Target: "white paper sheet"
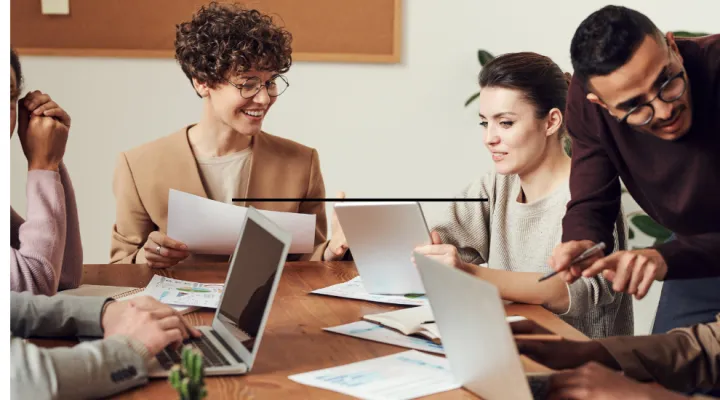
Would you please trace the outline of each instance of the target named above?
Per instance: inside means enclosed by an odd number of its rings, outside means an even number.
[[[443,358],[412,350],[392,355],[327,369],[289,376],[290,379],[299,383],[338,392],[363,399],[411,399],[460,388],[460,384],[456,383],[449,369],[448,361]]]
[[[229,255],[234,252],[237,242],[241,225],[246,213],[247,208],[208,199],[172,189],[170,189],[168,207],[168,214],[167,235],[171,238],[186,244],[191,252],[203,254]],[[314,246],[316,215],[259,210],[261,214],[267,217],[283,229],[292,233],[292,242],[289,250],[290,254],[299,254],[312,253]]]
[[[361,278],[359,276],[351,280],[343,283],[312,291],[311,293],[336,297],[355,299],[381,303],[402,305],[415,306],[425,305],[429,304],[427,297],[423,295],[380,295],[368,293],[363,286]]]
[[[347,324],[323,329],[327,331],[388,344],[435,353],[444,354],[442,346],[429,340],[413,336],[407,336],[401,333],[367,321],[360,321]]]
[[[213,284],[193,282],[175,279],[158,275],[154,275],[142,294],[153,296],[161,302],[167,304],[177,306],[193,306],[211,308],[217,308],[224,287],[224,283]]]

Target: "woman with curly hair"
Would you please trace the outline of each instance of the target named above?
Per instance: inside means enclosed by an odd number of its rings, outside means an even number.
[[[262,123],[270,108],[289,85],[285,74],[292,64],[291,33],[275,25],[270,17],[254,10],[235,5],[212,3],[200,8],[190,21],[177,25],[175,42],[176,58],[203,104],[200,121],[168,136],[123,153],[118,157],[113,184],[117,207],[116,222],[112,230],[111,263],[145,263],[154,268],[170,267],[186,259],[191,255],[186,245],[166,236],[169,189],[174,189],[222,202],[231,202],[233,198],[325,198],[325,190],[316,150],[262,131]],[[316,215],[315,252],[307,255],[290,255],[290,259],[322,259],[326,246],[326,216],[324,202],[263,202],[249,201],[235,204],[269,210]],[[193,261],[218,261],[218,256],[193,254]]]

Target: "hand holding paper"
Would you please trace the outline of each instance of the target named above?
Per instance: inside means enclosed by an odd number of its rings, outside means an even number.
[[[169,198],[167,235],[177,241],[184,243],[192,253],[203,254],[230,255],[234,251],[247,208],[212,200],[175,190],[170,188]],[[292,233],[292,242],[289,252],[293,254],[312,253],[314,246],[316,215],[258,210],[283,229]]]

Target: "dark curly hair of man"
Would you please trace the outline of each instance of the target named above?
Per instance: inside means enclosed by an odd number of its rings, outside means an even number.
[[[212,87],[223,82],[232,75],[244,72],[249,70],[287,72],[292,64],[291,50],[292,36],[290,32],[274,24],[271,17],[253,9],[248,9],[236,4],[221,4],[213,2],[206,6],[202,6],[190,21],[177,25],[175,42],[176,58],[191,83],[193,78]]]

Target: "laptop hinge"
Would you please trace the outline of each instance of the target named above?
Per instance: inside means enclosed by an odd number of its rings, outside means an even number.
[[[233,348],[229,346],[227,342],[213,329],[210,329],[210,331],[213,335],[221,344],[233,357],[238,363],[244,363],[243,361],[234,350]]]

